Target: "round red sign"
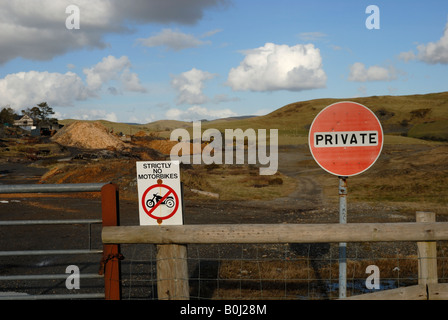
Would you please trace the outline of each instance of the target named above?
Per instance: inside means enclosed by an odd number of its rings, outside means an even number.
[[[365,171],[373,165],[378,158],[381,152],[383,144],[383,133],[381,124],[373,112],[365,106],[354,102],[345,101],[332,104],[323,109],[315,118],[312,123],[310,128],[308,140],[311,153],[316,162],[325,170],[330,173],[339,176],[351,176],[356,175]]]
[[[147,215],[154,219],[159,220],[164,220],[169,218],[173,216],[176,212],[179,206],[179,199],[175,191],[169,186],[160,183],[151,186],[144,191],[141,204],[143,208]],[[157,192],[151,196],[147,197],[150,191],[158,188],[164,191],[164,195],[159,195]],[[157,216],[153,213],[158,208],[162,209],[163,208],[169,208],[164,211],[161,216]]]

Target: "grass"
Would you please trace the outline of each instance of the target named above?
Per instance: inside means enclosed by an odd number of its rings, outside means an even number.
[[[372,202],[382,202],[384,203],[391,202],[400,203],[398,202],[417,203],[422,209],[426,206],[434,204],[438,205],[442,208],[448,204],[448,193],[443,186],[448,184],[448,176],[445,172],[441,178],[439,174],[430,176],[426,173],[415,175],[412,179],[408,176],[396,176],[393,180],[382,177],[369,182],[363,181],[354,181],[350,189],[350,195],[351,199]]]
[[[275,129],[279,130],[279,145],[305,143],[311,122],[322,109],[331,104],[342,101],[353,101],[364,105],[375,113],[382,124],[385,134],[402,135],[408,135],[414,138],[431,139],[447,141],[448,137],[448,92],[441,92],[421,95],[393,96],[376,96],[357,98],[332,99],[328,98],[297,102],[282,106],[267,115],[248,118],[224,119],[201,122],[202,131],[211,128],[217,129],[222,132],[226,129],[234,129],[238,128],[245,130],[249,128],[259,129]],[[101,124],[117,133],[121,132],[127,135],[142,131],[148,134],[155,134],[160,137],[169,138],[171,131],[177,128],[187,128],[192,138],[192,122],[169,120],[162,120],[146,124],[135,124],[117,123],[101,120]],[[76,120],[61,120],[61,124],[68,124]]]
[[[49,164],[47,173],[42,176],[41,183],[54,184],[77,183],[100,183],[115,182],[120,188],[120,199],[134,200],[138,199],[136,184],[136,167],[134,161],[117,159],[102,159],[93,162],[85,161],[79,161]],[[84,193],[88,197],[100,197],[100,193]],[[75,196],[83,196],[78,194]]]
[[[178,128],[188,127],[190,123],[181,121],[169,120],[161,120],[146,124],[133,124],[117,122],[113,122],[105,120],[92,120],[91,122],[98,122],[110,130],[113,130],[114,133],[121,133],[127,135],[133,135],[137,133],[142,131],[149,135],[151,134],[155,134],[160,137],[169,138],[169,134],[171,130]],[[67,125],[80,120],[71,119],[59,120],[59,124]]]
[[[291,247],[265,248],[266,246],[257,247],[256,256],[237,259],[223,259],[216,263],[214,268],[202,267],[198,278],[202,283],[201,288],[213,299],[295,299],[299,298],[310,299],[325,299],[338,297],[338,289],[336,285],[338,283],[339,267],[337,259],[337,243],[327,248],[328,252],[322,252],[311,255],[298,255],[290,251]],[[352,295],[373,292],[366,289],[365,283],[368,276],[365,269],[371,265],[377,266],[380,271],[381,288],[385,289],[385,285],[389,288],[417,284],[418,270],[418,257],[414,254],[402,254],[396,247],[396,252],[390,255],[384,254],[380,257],[370,253],[370,257],[347,257],[347,273],[348,295]],[[382,246],[378,243],[360,243],[357,250],[374,251],[381,250]],[[277,253],[282,257],[278,259],[272,259],[276,254],[270,251],[263,254],[263,248],[270,250],[284,250]],[[438,266],[440,275],[444,274],[444,267],[443,263]],[[242,249],[241,255],[249,255],[248,249]],[[351,248],[356,245],[352,243]]]
[[[282,197],[286,197],[296,188],[296,180],[278,173],[270,176],[262,176],[258,174],[258,168],[250,165],[212,165],[212,167],[208,166],[197,166],[193,169],[185,170],[181,173],[183,183],[185,187],[219,194],[219,199],[224,200],[270,200]],[[187,192],[185,196],[190,196]]]
[[[59,146],[53,143],[43,143],[36,139],[24,137],[24,138],[17,139],[13,138],[3,139],[3,146],[0,153],[0,158],[5,160],[13,158],[17,158],[31,160],[44,159],[64,154]]]
[[[446,214],[446,207],[448,203],[448,167],[448,144],[426,144],[416,145],[412,144],[394,145],[384,145],[383,153],[375,164],[367,171],[362,174],[348,178],[348,201],[353,202],[360,201],[375,204],[382,204],[397,205],[412,211],[420,211],[424,210],[433,211],[439,214]],[[337,187],[335,177],[319,174],[317,178],[324,189],[326,195],[334,201],[338,202],[338,197],[334,191]]]
[[[279,146],[288,145],[306,145],[309,126],[320,110],[333,103],[344,100],[348,100],[360,103],[374,111],[381,122],[385,133],[385,140],[382,154],[376,164],[363,174],[349,179],[350,187],[350,197],[356,201],[389,201],[393,202],[404,201],[411,203],[434,203],[446,206],[448,197],[446,185],[448,181],[446,166],[448,152],[435,152],[447,144],[443,142],[430,140],[445,140],[448,136],[448,91],[434,94],[399,96],[377,96],[349,99],[319,99],[292,103],[282,107],[264,116],[240,119],[205,121],[201,123],[202,131],[214,127],[222,132],[226,129],[268,129],[279,129]],[[271,199],[285,196],[295,188],[295,182],[287,177],[279,175],[275,176],[260,176],[248,166],[234,166],[202,167],[195,165],[193,170],[184,170],[183,175],[184,183],[192,188],[221,194],[219,198],[236,200],[249,199]],[[159,121],[152,123],[138,125],[100,121],[105,127],[113,128],[115,133],[121,132],[128,134],[143,131],[148,134],[168,137],[171,130],[183,127],[191,131],[191,123],[180,121]],[[48,145],[34,145],[32,148],[25,144],[17,144],[7,149],[3,147],[2,158],[25,156],[32,157],[36,150],[44,150],[52,147]],[[320,171],[314,175],[325,191],[334,186],[334,177]],[[300,169],[320,169],[311,158],[307,163],[302,162]],[[271,182],[280,177],[282,184],[276,185]],[[93,180],[97,176],[86,167],[85,172],[89,171]],[[60,122],[67,124],[75,120],[64,120]],[[429,155],[425,152],[434,152]]]
[[[426,145],[433,146],[445,144],[443,142],[427,140],[411,137],[407,136],[395,135],[385,135],[384,138],[384,145]]]
[[[337,263],[329,264],[330,260],[326,261],[323,257],[316,258],[298,257],[286,260],[271,260],[262,258],[250,260],[226,260],[221,263],[219,273],[219,279],[274,280],[294,279],[297,280],[313,280],[334,279],[339,273],[339,268]],[[394,278],[398,275],[392,270],[400,263],[401,277],[415,277],[417,272],[417,255],[404,256],[402,255],[390,257],[384,256],[377,261],[370,259],[348,259],[347,268],[347,273],[352,278],[366,278],[365,268],[370,265],[376,265],[381,269],[383,278]],[[367,247],[370,243],[364,243],[362,245]]]
[[[421,139],[437,141],[448,141],[448,120],[440,120],[438,121],[428,122],[417,124],[410,129],[408,133],[409,136]]]

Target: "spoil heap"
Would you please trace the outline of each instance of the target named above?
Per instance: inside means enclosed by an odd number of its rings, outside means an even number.
[[[157,138],[148,136],[143,132],[137,132],[133,137],[132,142],[133,144],[156,150],[162,154],[166,155],[170,155],[173,147],[177,145],[177,149],[179,150],[178,155],[180,156],[184,155],[193,154],[193,144],[189,142],[183,142],[173,141],[161,138]],[[201,149],[202,151],[203,145]]]
[[[122,150],[128,146],[117,137],[107,131],[108,129],[98,122],[88,122],[76,121],[66,126],[57,132],[52,138],[53,141],[61,145],[86,149],[99,149]]]

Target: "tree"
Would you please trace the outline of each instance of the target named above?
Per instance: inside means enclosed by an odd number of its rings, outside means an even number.
[[[43,102],[37,105],[39,107],[40,113],[40,120],[45,121],[50,120],[50,115],[54,115],[55,113],[51,107],[49,106],[48,106],[47,102]]]
[[[4,107],[0,112],[0,123],[3,124],[8,124],[12,125],[14,122],[16,115],[15,111],[11,108],[8,106],[9,107]]]
[[[51,115],[55,115],[53,109],[45,102],[43,102],[32,108],[28,108],[25,110],[21,110],[22,114],[27,115],[36,120],[37,123],[39,123],[56,120],[58,119],[50,118]]]
[[[42,119],[41,118],[41,112],[39,108],[38,107],[34,107],[32,108],[28,108],[24,110],[21,110],[22,114],[25,115],[26,115],[36,120]]]

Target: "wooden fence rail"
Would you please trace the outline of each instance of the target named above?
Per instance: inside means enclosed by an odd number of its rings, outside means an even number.
[[[448,222],[439,222],[435,223],[369,223],[331,224],[283,224],[279,225],[269,224],[253,224],[195,225],[169,226],[128,226],[104,227],[102,233],[102,241],[106,244],[115,244],[119,243],[128,244],[136,243],[159,244],[205,244],[228,243],[321,243],[344,242],[379,242],[412,241],[427,241],[448,240]]]
[[[401,223],[359,223],[337,224],[240,224],[206,225],[156,226],[119,226],[103,227],[102,234],[102,240],[104,244],[157,244],[158,279],[164,279],[158,282],[158,299],[188,299],[188,271],[186,267],[186,244],[251,243],[323,243],[354,242],[394,242],[407,241],[418,242],[419,265],[419,288],[408,287],[411,289],[402,288],[396,289],[397,294],[391,296],[397,299],[420,299],[423,295],[427,298],[429,284],[437,285],[437,270],[435,246],[435,241],[442,240],[448,240],[448,222],[435,222],[435,214],[426,212],[417,212],[417,222]],[[448,287],[440,284],[431,288],[437,292],[436,296],[447,297]],[[378,300],[381,296],[379,292],[371,298]]]

